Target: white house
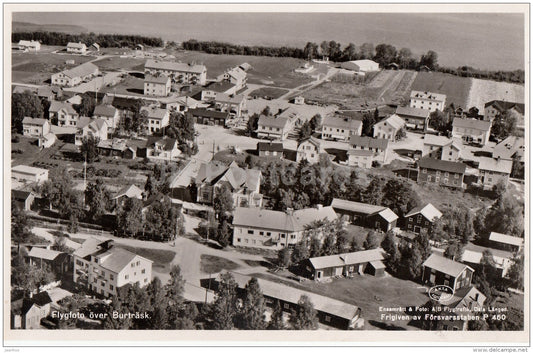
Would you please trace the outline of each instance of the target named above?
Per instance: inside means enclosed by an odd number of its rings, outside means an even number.
[[[159,74],[163,74],[170,77],[172,82],[179,83],[186,83],[204,85],[206,84],[207,76],[207,68],[203,65],[164,61],[160,61],[149,59],[145,64],[145,74],[149,74],[154,75]]]
[[[51,81],[52,85],[71,87],[75,86],[98,75],[99,73],[99,68],[92,63],[88,62],[73,68],[65,70],[61,72],[51,75]]]
[[[476,143],[481,145],[485,145],[489,139],[491,127],[491,122],[482,120],[472,119],[454,118],[453,123],[452,136],[460,138],[467,143]]]
[[[106,121],[108,128],[108,132],[111,133],[115,131],[119,127],[120,121],[120,115],[119,110],[111,105],[102,104],[95,107],[93,114],[93,118],[97,119],[101,119]]]
[[[247,82],[247,74],[244,70],[239,67],[235,67],[228,70],[222,74],[217,77],[217,81],[226,81],[236,86],[236,90],[238,91],[245,87]]]
[[[513,162],[511,160],[490,158],[491,157],[479,157],[479,177],[478,182],[483,185],[483,189],[492,189],[493,186],[502,181],[504,185],[507,185],[512,170],[512,166]]]
[[[351,149],[347,151],[348,158],[347,163],[349,166],[353,166],[361,168],[365,168],[367,169],[372,168],[372,164],[374,156],[374,152],[367,150],[361,150]]]
[[[429,134],[424,134],[424,141],[422,153],[422,157],[429,157],[438,159],[442,160],[453,161],[458,161],[462,148],[462,144],[454,139],[451,139],[445,136],[440,136]]]
[[[147,116],[146,115],[145,135],[151,135],[156,132],[168,126],[170,122],[170,115],[168,110],[159,108],[154,106],[150,107],[143,107],[140,112],[146,112]]]
[[[50,132],[50,125],[49,121],[45,119],[39,118],[24,117],[22,122],[23,126],[23,135],[30,137],[40,137],[45,135]]]
[[[57,125],[60,126],[75,127],[80,117],[77,111],[73,108],[72,104],[64,102],[56,101],[52,101],[49,108],[49,114],[50,122],[57,118]]]
[[[320,158],[320,154],[325,153],[321,145],[321,141],[313,137],[311,137],[302,141],[298,144],[297,151],[296,161],[299,162],[303,160],[307,160],[310,164],[314,164],[319,162]]]
[[[351,136],[355,135],[360,136],[362,132],[362,121],[344,117],[329,116],[325,118],[322,124],[322,135],[321,133],[323,139],[330,139],[344,141],[348,141]]]
[[[412,90],[410,97],[410,107],[415,108],[427,110],[431,112],[438,110],[442,112],[445,109],[446,95],[437,93],[418,91]]]
[[[66,48],[68,53],[70,53],[83,54],[87,52],[87,46],[83,43],[79,42],[77,43],[73,42],[69,42]]]
[[[345,69],[357,72],[366,73],[368,72],[379,71],[379,65],[378,63],[371,60],[365,59],[361,60],[357,60],[345,62],[341,64],[341,67]]]
[[[39,51],[41,48],[41,44],[40,42],[31,40],[31,41],[24,40],[20,40],[18,44],[19,49],[22,50],[35,51]]]
[[[178,144],[176,139],[170,138],[165,136],[160,138],[150,138],[147,145],[146,158],[153,161],[176,161],[182,152],[178,148]]]
[[[164,97],[169,95],[171,90],[171,82],[170,77],[164,75],[160,75],[156,76],[148,74],[149,75],[145,75],[144,84],[144,95],[151,96],[157,96]]]
[[[396,141],[397,137],[397,133],[403,128],[405,127],[406,123],[402,118],[395,114],[394,114],[380,121],[374,125],[373,133],[373,137],[376,138],[386,139],[392,142]]]
[[[389,146],[389,140],[385,139],[377,138],[373,138],[365,136],[358,136],[354,135],[350,137],[349,143],[352,150],[363,150],[372,152],[373,155],[372,160],[375,160],[383,164],[385,163],[388,154]],[[354,156],[358,154],[355,152]],[[359,154],[360,156],[365,154]]]
[[[100,140],[98,141],[107,140],[108,136],[108,127],[106,121],[102,119],[95,119],[88,117],[81,117],[78,122],[75,137],[75,145],[79,146],[83,144],[83,139],[92,136]]]
[[[38,185],[48,180],[48,170],[46,169],[38,168],[25,165],[18,165],[11,168],[11,178],[12,178],[18,181],[27,182],[36,182]]]

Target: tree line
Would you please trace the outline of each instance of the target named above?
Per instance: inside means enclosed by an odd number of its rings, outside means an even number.
[[[304,48],[291,47],[255,46],[240,45],[215,41],[200,41],[191,39],[182,43],[183,49],[188,50],[201,51],[212,54],[245,55],[279,57],[289,57],[308,60],[317,58],[326,57],[335,62],[342,62],[365,59],[370,59],[377,62],[384,68],[393,63],[402,69],[418,70],[425,67],[432,70],[464,77],[470,77],[517,83],[525,83],[525,70],[501,71],[480,70],[467,66],[463,66],[456,68],[442,67],[438,65],[438,54],[431,50],[419,57],[415,57],[410,48],[402,48],[398,49],[392,45],[383,43],[375,46],[371,43],[364,43],[359,46],[351,42],[343,48],[341,44],[333,40],[323,41],[319,44],[312,42],[307,42]]]
[[[92,32],[88,33],[71,34],[59,32],[37,31],[31,32],[16,32],[12,33],[12,42],[17,43],[21,40],[33,40],[38,41],[42,44],[46,45],[65,46],[70,42],[81,42],[89,46],[97,42],[102,48],[131,47],[140,44],[153,47],[161,47],[165,44],[162,39],[157,37],[150,37],[137,35],[115,34],[96,34]]]

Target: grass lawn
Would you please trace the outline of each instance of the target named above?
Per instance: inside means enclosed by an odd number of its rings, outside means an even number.
[[[144,80],[140,78],[134,77],[130,75],[126,75],[126,76],[121,82],[116,85],[110,87],[106,87],[101,90],[103,92],[113,92],[119,94],[131,95],[144,96]]]
[[[411,90],[428,91],[435,93],[439,93],[446,94],[446,106],[453,102],[456,107],[460,107],[468,109],[467,102],[472,84],[472,79],[452,75],[438,72],[419,72],[411,87]]]
[[[116,247],[122,248],[137,254],[146,258],[153,261],[153,269],[159,272],[168,272],[170,269],[170,264],[175,256],[175,252],[168,250],[164,250],[145,248],[138,248],[120,244],[116,244]]]
[[[113,57],[109,57],[94,62],[95,65],[99,67],[100,70],[107,71],[127,70],[144,71],[144,65],[147,59],[135,58],[128,57],[128,58]]]
[[[217,273],[223,270],[234,270],[240,267],[239,265],[234,262],[221,257],[209,255],[203,254],[205,255],[201,255],[201,271],[205,273]]]
[[[338,82],[332,81],[322,83],[314,88],[303,93],[304,98],[308,101],[316,102],[322,104],[333,104],[337,105],[342,109],[374,109],[376,105],[374,100],[365,96],[366,93],[365,86],[361,85],[357,85],[352,82]]]
[[[268,87],[264,87],[251,91],[249,95],[253,97],[253,96],[264,97],[266,96],[271,98],[276,99],[285,94],[289,91],[287,90],[278,88]]]
[[[392,308],[421,305],[425,303],[429,300],[425,288],[415,282],[397,279],[387,274],[385,277],[375,277],[368,275],[352,278],[354,279],[336,279],[329,283],[321,283],[313,281],[307,281],[299,283],[271,274],[258,273],[251,275],[273,281],[282,282],[290,286],[340,300],[360,307],[365,321],[365,330],[377,330],[387,326],[389,329],[410,330],[415,330],[418,328],[408,325],[408,321],[397,321],[393,322],[382,319],[380,315],[388,312],[380,311],[380,307],[385,308]]]

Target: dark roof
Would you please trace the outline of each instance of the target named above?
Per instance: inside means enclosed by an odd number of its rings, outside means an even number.
[[[227,119],[229,118],[229,113],[225,112],[221,112],[212,110],[208,110],[203,108],[200,108],[196,109],[190,109],[189,111],[193,116],[206,117],[210,118]]]
[[[422,109],[418,108],[408,107],[404,107],[398,106],[395,113],[401,117],[404,116],[409,116],[407,117],[426,119],[428,118],[430,113],[429,110]]]
[[[225,92],[229,90],[231,88],[235,86],[235,85],[229,82],[214,82],[212,83],[207,85],[204,90],[208,90],[218,92]]]
[[[378,148],[382,150],[383,150],[387,149],[389,141],[386,139],[377,138],[373,138],[365,136],[362,136],[352,135],[349,142],[351,146],[359,146],[371,148]]]
[[[464,174],[466,169],[466,165],[458,162],[454,162],[429,158],[422,158],[419,162],[419,167],[421,168],[437,170],[449,172],[456,173]]]
[[[111,117],[115,116],[117,110],[114,106],[110,105],[105,105],[101,104],[101,105],[96,106],[93,113],[93,116],[102,116]]]
[[[501,112],[503,112],[513,108],[516,108],[522,115],[525,111],[525,107],[524,103],[509,102],[505,101],[497,100],[493,100],[486,103],[485,104],[485,108],[489,106],[492,106]]]
[[[35,294],[32,298],[33,302],[39,306],[42,306],[48,304],[52,302],[52,300],[49,295],[48,292],[44,291],[37,294]]]
[[[283,143],[279,142],[258,142],[257,147],[258,150],[261,151],[272,151],[283,152]]]
[[[120,109],[129,109],[135,107],[139,99],[128,98],[122,97],[118,97],[114,96],[112,101],[112,105],[117,108]]]
[[[12,199],[17,200],[25,200],[33,193],[31,192],[19,190],[11,190],[11,193]]]
[[[164,146],[163,148],[168,151],[173,149],[176,144],[176,139],[168,137],[169,136],[163,136],[165,137],[160,137],[150,138],[149,141],[148,146],[154,146],[156,143]]]

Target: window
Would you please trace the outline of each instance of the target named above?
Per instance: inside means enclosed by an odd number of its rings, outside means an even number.
[[[459,179],[459,174],[454,174],[454,178],[457,179]]]
[[[109,288],[110,286],[110,290],[114,290],[114,286],[110,284]]]
[[[290,307],[291,306],[287,303],[284,303],[284,307],[285,309],[289,309]]]
[[[114,280],[114,275],[112,274],[110,274],[110,280]]]
[[[266,234],[267,236],[271,236],[271,232],[267,232]]]
[[[129,279],[129,275],[125,275],[125,279],[128,280]]]
[[[436,176],[440,176],[441,174],[441,172],[440,171],[436,171]]]
[[[445,176],[446,178],[449,177],[449,173],[447,172],[445,172]]]
[[[248,232],[246,233],[253,235],[254,233],[254,231],[252,230],[248,230]]]
[[[135,265],[135,263],[132,262],[131,265],[132,269]]]
[[[420,214],[417,218],[417,223],[419,223],[420,225],[422,218],[422,217]]]
[[[325,321],[328,322],[332,321],[331,320],[331,317],[327,315],[325,317]]]
[[[101,281],[101,286],[104,287],[105,287],[105,281]]]
[[[241,242],[241,238],[237,238],[237,242]]]
[[[97,283],[97,278],[94,278],[93,283]]]
[[[142,269],[141,272],[143,274],[145,274],[146,270],[144,269]]]
[[[260,231],[259,233],[260,235],[264,235],[264,231]]]
[[[281,234],[281,238],[285,238],[286,235],[285,234]]]

